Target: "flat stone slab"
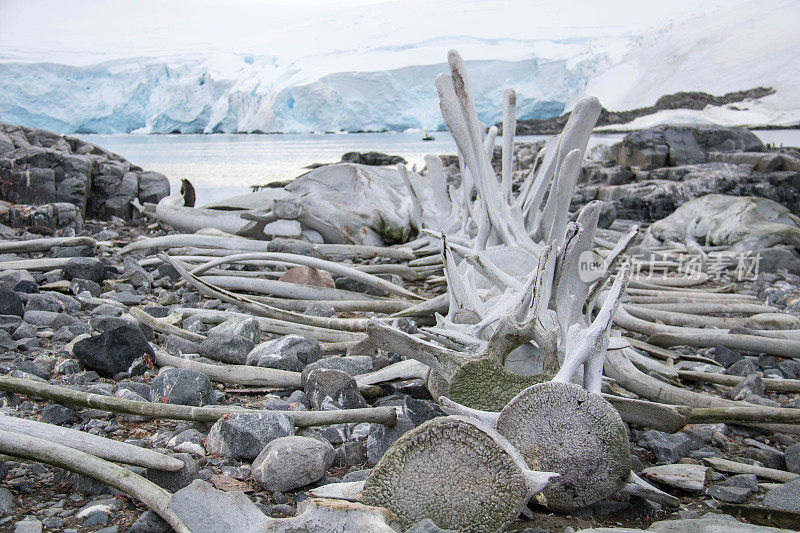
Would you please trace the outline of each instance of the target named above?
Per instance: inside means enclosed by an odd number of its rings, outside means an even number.
[[[710,468],[702,465],[686,464],[672,464],[668,465],[656,466],[642,470],[643,476],[650,480],[672,487],[687,491],[702,491],[710,477]]]

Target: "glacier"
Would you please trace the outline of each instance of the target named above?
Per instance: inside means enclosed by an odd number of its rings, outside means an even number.
[[[158,10],[157,0],[141,0],[136,39],[119,46],[130,27],[108,26],[98,35],[91,2],[76,1],[67,9],[55,0],[49,0],[53,27],[44,20],[38,35],[15,23],[14,13],[33,8],[21,0],[8,0],[5,16],[0,16],[0,120],[65,133],[170,133],[309,132],[435,130],[443,127],[434,84],[435,75],[446,70],[446,50],[456,47],[467,61],[480,119],[488,125],[499,121],[502,92],[507,86],[516,88],[518,118],[548,118],[569,109],[581,96],[594,95],[609,109],[624,110],[651,104],[662,95],[689,89],[717,94],[761,86],[773,86],[777,93],[756,101],[691,113],[664,113],[632,126],[672,120],[708,121],[733,125],[794,125],[800,120],[800,63],[791,60],[800,54],[800,35],[791,25],[800,18],[800,1],[778,0],[767,6],[757,0],[682,0],[645,6],[633,0],[618,0],[616,12],[593,0],[577,0],[568,12],[557,0],[385,1],[338,8],[323,3],[298,18],[300,10],[251,3],[216,13],[220,24],[181,31],[167,18],[148,18],[147,7]],[[72,49],[63,45],[68,32],[74,32]],[[95,40],[83,42],[80,37],[95,30]],[[266,20],[275,20],[269,31],[262,30]],[[72,15],[71,25],[62,24],[61,18]],[[199,15],[180,12],[181,19]]]
[[[402,131],[410,128],[435,130],[443,127],[434,84],[435,76],[446,69],[446,63],[406,67],[372,72],[343,72],[327,74],[307,83],[292,83],[293,69],[279,67],[274,57],[228,57],[228,77],[215,73],[205,60],[191,60],[178,63],[153,60],[121,59],[88,66],[70,66],[48,63],[0,63],[0,117],[5,121],[66,133],[202,133],[271,132]],[[523,118],[545,118],[562,113],[567,99],[580,90],[586,81],[579,69],[567,67],[567,60],[548,61],[532,58],[518,61],[486,60],[467,62],[474,79],[480,118],[489,125],[501,119],[498,103],[506,86],[518,87],[518,113]]]

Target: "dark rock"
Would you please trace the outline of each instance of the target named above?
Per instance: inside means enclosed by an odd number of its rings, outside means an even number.
[[[131,372],[131,375],[140,375],[146,370],[145,355],[154,358],[155,354],[139,328],[131,325],[125,325],[99,335],[84,339],[76,343],[73,349],[74,356],[87,368],[97,371],[101,376],[110,377],[123,372]]]
[[[137,196],[140,203],[151,203],[156,204],[162,199],[170,194],[170,185],[167,177],[157,172],[149,171],[143,171],[138,173],[138,187]]]
[[[752,495],[753,491],[748,488],[736,486],[712,485],[707,490],[707,494],[714,499],[728,503],[734,503],[738,504],[743,503]]]
[[[795,473],[800,474],[800,443],[796,443],[786,448],[785,453],[785,457],[786,467],[788,471]]]
[[[434,418],[446,415],[435,402],[426,400],[416,399],[407,396],[404,401],[404,412],[414,425],[418,426],[425,422]]]
[[[22,280],[16,284],[13,289],[14,291],[27,294],[34,294],[39,293],[39,289],[37,284],[33,281],[26,280]]]
[[[52,314],[43,315],[42,317],[38,317],[41,313],[32,312],[28,317],[32,322],[23,322],[12,332],[11,339],[18,340],[37,336],[36,335],[37,331],[36,325],[40,322],[39,318],[49,317],[52,321]],[[49,320],[41,320],[41,323],[46,324]]]
[[[101,283],[105,276],[105,267],[101,260],[96,258],[76,257],[69,260],[63,268],[64,277],[68,280],[79,279],[83,279],[93,281],[97,283]]]
[[[23,316],[24,312],[24,304],[22,298],[15,292],[0,286],[0,315],[8,315]]]
[[[340,370],[353,377],[373,371],[373,364],[372,359],[368,356],[347,356],[343,357],[337,356],[330,356],[318,360],[306,366],[302,373],[301,381],[305,382],[312,371],[320,368]]]
[[[800,361],[792,360],[785,360],[779,362],[777,366],[785,378],[790,379],[795,379],[800,377]]]
[[[191,484],[198,477],[198,467],[196,462],[192,455],[185,453],[177,453],[172,456],[184,462],[184,467],[180,470],[176,472],[168,472],[150,468],[145,469],[144,477],[154,483],[171,492],[175,492]]]
[[[260,332],[258,321],[253,318],[243,319],[229,319],[209,330],[206,339],[200,345],[201,354],[218,361],[234,364],[246,364],[248,355],[253,349],[260,339]]]
[[[769,491],[764,498],[763,504],[769,508],[800,512],[800,478],[797,478]]]
[[[21,315],[0,315],[0,330],[7,331],[5,332],[11,333],[17,329],[21,325],[22,321]]]
[[[362,396],[354,379],[343,371],[332,369],[317,368],[308,375],[304,389],[312,408],[318,410],[331,410],[367,407],[367,403]]]
[[[208,377],[204,374],[191,369],[163,368],[153,380],[150,389],[150,400],[154,402],[195,406],[216,405],[216,401],[213,387]]]
[[[152,511],[149,510],[142,513],[133,524],[128,531],[128,533],[168,533],[172,531],[172,529],[167,522],[162,519],[159,515]]]
[[[758,369],[753,362],[749,359],[743,359],[732,364],[725,372],[726,374],[744,377],[758,372]]]
[[[408,431],[414,429],[414,424],[406,415],[401,415],[397,417],[395,425],[391,427],[379,424],[371,424],[369,436],[367,440],[367,458],[369,466],[374,466],[393,443]]]
[[[60,312],[64,310],[61,301],[50,293],[40,293],[36,294],[30,294],[28,295],[25,307],[26,311],[39,311]]]
[[[182,337],[172,334],[167,336],[164,342],[164,350],[166,353],[179,356],[183,354],[200,354],[200,344],[186,339]]]
[[[255,347],[247,356],[247,364],[301,372],[305,366],[320,359],[321,353],[319,341],[299,335],[288,335],[264,342]]]
[[[751,395],[763,397],[766,389],[760,373],[753,373],[748,375],[745,379],[733,388],[729,393],[729,397],[734,400],[747,400]]]
[[[336,312],[333,307],[325,304],[319,303],[312,303],[305,309],[304,314],[312,316],[327,317],[336,317]]]
[[[307,242],[294,239],[274,238],[267,243],[267,251],[272,252],[290,253],[294,254],[310,256],[310,257],[325,258],[325,256],[317,251],[312,243]]]
[[[784,453],[768,445],[752,439],[746,438],[742,443],[748,446],[744,448],[739,452],[742,457],[750,458],[761,462],[765,467],[781,470],[785,470],[787,466]]]
[[[377,152],[367,152],[363,153],[355,152],[348,152],[343,155],[341,159],[342,162],[354,163],[373,166],[380,166],[395,165],[400,163],[404,164],[408,163],[405,159],[399,156],[393,156]]]
[[[364,284],[355,280],[345,277],[340,277],[335,279],[335,286],[337,289],[361,293],[378,296],[385,296],[389,294],[386,291],[382,289]]]
[[[723,366],[727,368],[736,363],[744,359],[744,356],[733,350],[724,346],[719,345],[709,350],[708,355]]]
[[[197,532],[254,532],[267,530],[266,520],[261,510],[244,494],[240,492],[226,492],[218,491],[209,483],[196,479],[192,484],[174,494],[171,505],[174,509],[179,510],[178,515],[190,531]]]
[[[691,447],[691,439],[686,435],[682,433],[669,434],[655,430],[648,430],[643,436],[639,444],[652,452],[659,464],[671,464],[686,456],[689,452]]]
[[[181,277],[177,270],[171,265],[164,263],[159,266],[156,271],[159,278],[166,278],[173,282],[180,281]]]
[[[622,142],[612,148],[612,153],[619,165],[636,167],[645,170],[668,166],[675,166],[708,162],[708,152],[743,151],[761,151],[764,145],[753,133],[743,128],[729,128],[708,125],[686,126],[663,125],[657,127],[639,130],[627,135]]]
[[[250,461],[256,458],[268,443],[278,438],[294,435],[294,424],[286,415],[267,412],[257,414],[245,413],[235,413],[224,416],[213,425],[205,442],[206,449],[211,453],[235,459],[242,459]]]
[[[305,486],[319,480],[325,475],[326,469],[332,465],[335,453],[331,445],[316,439],[298,436],[289,436],[276,439],[267,444],[258,456],[253,462],[252,469],[253,479],[266,490],[283,492]]]
[[[22,319],[29,324],[40,327],[46,327],[51,325],[59,317],[59,313],[48,311],[32,311],[26,311]]]
[[[66,425],[74,423],[77,419],[75,412],[73,410],[61,405],[51,403],[42,408],[41,418],[41,422],[58,425]]]
[[[347,468],[360,465],[365,464],[367,460],[366,447],[362,442],[354,441],[347,441],[342,444],[336,451],[334,462],[336,466]]]
[[[0,487],[0,517],[10,516],[14,514],[17,506],[17,502],[15,496],[8,489],[4,487]]]

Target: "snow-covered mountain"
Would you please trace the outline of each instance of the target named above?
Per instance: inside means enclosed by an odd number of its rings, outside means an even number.
[[[608,108],[623,109],[651,104],[661,95],[685,89],[721,93],[766,85],[776,87],[777,93],[751,105],[768,111],[748,114],[748,120],[773,123],[797,120],[800,98],[790,87],[800,81],[800,38],[792,27],[800,17],[800,2],[780,0],[766,4],[757,0],[687,0],[664,2],[577,0],[568,4],[551,0],[393,1],[351,0],[335,10],[329,4],[315,4],[299,19],[297,6],[269,0],[231,4],[205,0],[206,14],[163,11],[170,2],[141,0],[133,13],[149,19],[131,19],[130,11],[97,14],[94,2],[63,3],[49,0],[52,28],[45,17],[33,39],[20,19],[32,3],[19,0],[4,0],[5,11],[0,11],[0,120],[64,132],[127,133],[280,131],[285,132],[434,129],[442,125],[433,78],[445,70],[446,50],[456,47],[467,61],[481,120],[492,124],[500,119],[499,104],[505,87],[517,88],[519,118],[542,118],[557,115],[583,94],[597,94]],[[102,21],[123,15],[130,19],[126,25],[102,26]],[[62,24],[63,17],[72,17],[73,24]],[[179,14],[181,25],[169,27]],[[123,1],[106,6],[131,5]]]

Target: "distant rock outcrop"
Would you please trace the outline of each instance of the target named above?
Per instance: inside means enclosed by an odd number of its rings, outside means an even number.
[[[0,123],[0,199],[15,204],[38,205],[58,203],[66,203],[77,207],[79,214],[85,218],[106,219],[115,216],[128,220],[132,217],[131,201],[136,198],[141,202],[156,203],[169,194],[169,181],[162,174],[146,171],[118,155],[86,142],[47,131],[8,124]]]
[[[596,199],[613,202],[619,218],[649,221],[664,218],[688,201],[711,193],[765,198],[778,202],[795,212],[800,211],[800,151],[790,148],[775,150],[765,146],[753,133],[745,129],[703,125],[699,126],[663,126],[635,131],[605,152],[596,154],[584,163],[584,181],[572,201],[577,205]]]
[[[764,147],[760,139],[751,132],[743,128],[730,128],[708,125],[686,126],[663,125],[652,128],[639,130],[627,135],[623,140],[612,147],[611,156],[620,165],[647,170],[664,167],[703,163],[709,162],[709,152],[761,152]]]
[[[708,106],[720,106],[745,100],[761,98],[774,93],[774,88],[758,87],[752,89],[728,93],[721,96],[717,96],[702,92],[681,92],[663,96],[652,106],[624,111],[611,111],[603,108],[596,125],[597,127],[627,124],[637,118],[655,113],[662,110],[675,109],[684,109],[701,110]],[[567,112],[559,116],[546,119],[517,120],[516,135],[552,135],[561,132],[571,113]],[[498,127],[502,133],[502,123],[497,123]]]

